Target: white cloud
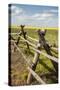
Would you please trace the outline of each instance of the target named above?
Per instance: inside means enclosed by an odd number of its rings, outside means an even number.
[[[16,6],[11,6],[11,10],[15,10],[16,8]]]
[[[42,13],[41,16],[44,17],[52,17],[54,15],[51,13]]]
[[[16,14],[23,13],[23,10],[21,9],[16,9],[15,12]]]
[[[53,13],[58,13],[58,10],[57,9],[53,9],[49,11]]]
[[[42,12],[37,13],[39,12],[36,13],[30,13],[32,14],[27,13],[27,11],[23,8],[18,7],[14,6],[11,7],[13,17],[12,18],[12,24],[17,24],[18,25],[22,24],[29,25],[35,25],[36,26],[37,25],[42,27],[43,25],[44,27],[51,26],[55,26],[53,25],[57,26],[57,17],[54,12],[57,12],[57,10],[52,9],[54,10],[48,10],[50,11],[46,10]]]
[[[11,12],[12,15],[17,15],[23,13],[25,11],[21,8],[19,8],[15,6],[11,6],[11,10],[12,14]]]
[[[36,13],[32,15],[28,15],[28,13],[25,13],[26,11],[19,7],[15,6],[11,6],[12,16],[18,16],[16,17],[20,19],[18,20],[45,20],[53,17],[54,15],[55,14],[51,12],[56,12],[58,11],[54,9],[47,11],[45,11],[41,13]]]
[[[30,21],[32,22],[33,21],[38,21],[42,20],[40,21],[52,19],[54,15],[55,14],[49,13],[37,13],[33,15],[24,14],[20,14],[15,17],[18,21],[25,21],[23,22],[27,21],[31,22]],[[19,13],[18,9],[16,12],[17,13]]]
[[[31,16],[34,18],[40,17],[40,15],[41,14],[37,13]]]
[[[38,20],[43,20],[44,19],[53,17],[53,14],[51,13],[37,13],[33,15],[32,16],[32,17]]]

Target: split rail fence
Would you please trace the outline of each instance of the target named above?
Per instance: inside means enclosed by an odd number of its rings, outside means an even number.
[[[55,69],[55,71],[58,77],[58,58],[54,57],[51,52],[52,49],[55,53],[55,49],[58,53],[58,49],[49,45],[46,41],[44,36],[46,35],[46,30],[42,31],[43,30],[38,30],[38,33],[37,31],[39,38],[39,40],[32,38],[29,36],[27,34],[24,30],[24,26],[22,24],[21,27],[20,33],[9,33],[10,38],[11,37],[10,39],[13,43],[14,41],[14,51],[17,49],[22,55],[26,62],[27,62],[28,66],[28,68],[26,68],[30,71],[29,72],[27,80],[27,84],[31,84],[31,83],[33,79],[33,77],[41,84],[46,84],[42,79],[39,75],[38,77],[38,75],[35,71],[39,58],[40,54],[41,54],[50,59]],[[32,61],[32,65],[31,66],[27,59],[25,55],[23,53],[18,46],[20,40],[24,42],[25,44],[26,42],[27,48],[30,52],[30,49],[34,50],[35,53],[33,63]],[[17,42],[13,37],[13,35],[17,35],[18,37]],[[36,45],[34,44],[29,41],[29,40],[34,41],[38,44]],[[41,52],[41,50],[42,46],[46,52],[45,54],[42,50]]]

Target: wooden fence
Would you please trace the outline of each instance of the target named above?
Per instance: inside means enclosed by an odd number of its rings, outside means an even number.
[[[20,52],[27,63],[28,64],[28,68],[26,68],[30,71],[29,72],[27,80],[27,84],[30,84],[32,82],[33,76],[39,83],[43,84],[47,84],[41,79],[41,77],[36,74],[38,73],[35,73],[36,66],[39,59],[40,54],[44,55],[45,56],[50,59],[54,67],[57,74],[58,74],[58,59],[52,55],[51,51],[52,49],[58,51],[58,49],[53,47],[50,47],[50,45],[46,43],[45,37],[44,37],[46,33],[46,29],[43,33],[41,30],[38,30],[38,32],[39,40],[32,38],[26,34],[25,30],[24,32],[24,27],[22,24],[21,27],[20,33],[12,33],[8,34],[11,35],[12,39],[11,41],[15,42],[14,43],[14,49],[15,47],[14,52],[16,48],[19,52]],[[26,43],[27,47],[27,48],[30,52],[30,48],[31,49],[35,51],[34,59],[32,63],[32,65],[30,65],[30,64],[23,53],[22,52],[18,46],[19,42],[19,40],[20,40]],[[12,36],[13,35],[18,35],[18,37],[17,41],[14,40]],[[45,53],[41,51],[41,47],[43,47],[45,49],[46,53]],[[36,45],[34,44],[29,41],[30,40],[34,41],[38,44]],[[28,39],[29,39],[29,40],[28,41]]]

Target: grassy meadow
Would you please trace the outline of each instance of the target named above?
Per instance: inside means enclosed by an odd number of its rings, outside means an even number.
[[[17,53],[19,52],[17,51],[13,53],[12,52],[11,59],[12,60],[11,67],[11,71],[12,85],[26,85],[27,75],[28,77],[27,65],[24,60],[21,54]],[[46,57],[42,55],[40,55],[38,63],[35,71],[38,75],[42,75],[43,74],[52,72],[54,69],[53,64],[52,66],[51,60],[50,60]],[[48,42],[53,45],[56,45],[57,48],[58,44],[58,29],[57,28],[53,29],[55,28],[47,28],[47,31],[45,37],[47,41]],[[31,61],[28,62],[32,62],[33,61],[35,52],[30,48],[31,52],[31,53],[28,52],[26,48],[26,44],[25,44],[21,42],[20,42],[18,46],[19,46],[19,47],[22,51],[28,60],[30,59]],[[38,29],[42,29],[40,28],[36,28],[28,27],[30,28],[25,27],[24,29],[27,33],[27,35],[38,40],[39,40],[38,34],[37,33]],[[51,75],[44,75],[46,76],[41,76],[44,81],[48,84],[57,83],[58,81],[58,80],[55,76]],[[19,33],[21,29],[20,27],[12,27],[11,29],[11,33]],[[34,79],[32,83],[33,84],[38,84],[38,82]],[[14,36],[13,34],[13,36],[17,41],[18,36]],[[53,54],[57,57],[58,57],[58,52],[57,54],[55,53]],[[45,50],[42,50],[42,51],[46,53]],[[32,42],[32,43],[36,44],[33,42]]]

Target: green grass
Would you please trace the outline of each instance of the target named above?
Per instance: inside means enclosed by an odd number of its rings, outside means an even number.
[[[46,57],[42,55],[40,55],[39,59],[40,59],[38,63],[36,68],[36,72],[39,74],[41,73],[52,72],[50,71],[54,70],[54,68],[50,60]],[[51,44],[55,44],[58,45],[58,30],[57,30],[49,29],[51,30],[47,30],[46,35],[45,37],[47,41]],[[39,40],[38,33],[37,34],[38,27],[37,29],[35,28],[25,28],[25,31],[28,33],[26,34],[33,38],[37,38],[35,39]],[[23,52],[26,56],[27,58],[30,57],[29,59],[32,60],[34,59],[34,56],[35,52],[32,52],[34,51],[30,49],[32,53],[28,54],[29,53],[25,53],[26,47],[26,44],[20,43],[19,46],[21,49],[23,49],[23,50]],[[19,28],[11,28],[11,32],[14,33],[20,32],[21,29]],[[23,79],[26,79],[28,74],[28,73],[25,72],[22,76],[19,76]],[[48,83],[52,83],[55,81],[48,80]],[[19,37],[17,36],[12,36],[16,39]],[[54,53],[55,56],[57,56],[59,55]],[[24,46],[25,47],[24,50],[23,48]],[[46,53],[44,50],[42,51]],[[34,55],[29,55],[32,54]],[[32,41],[32,43],[33,43],[33,42]]]
[[[56,42],[57,44],[58,40],[58,30],[56,29],[47,29],[47,32],[45,37],[47,38],[45,39],[52,43],[55,43]],[[38,28],[34,29],[32,28],[25,28],[24,30],[28,33],[26,34],[34,38],[38,39],[39,38],[38,35],[37,30],[38,32]],[[21,28],[20,27],[18,28],[19,27],[16,28],[12,27],[11,30],[12,33],[16,33],[20,32]]]

